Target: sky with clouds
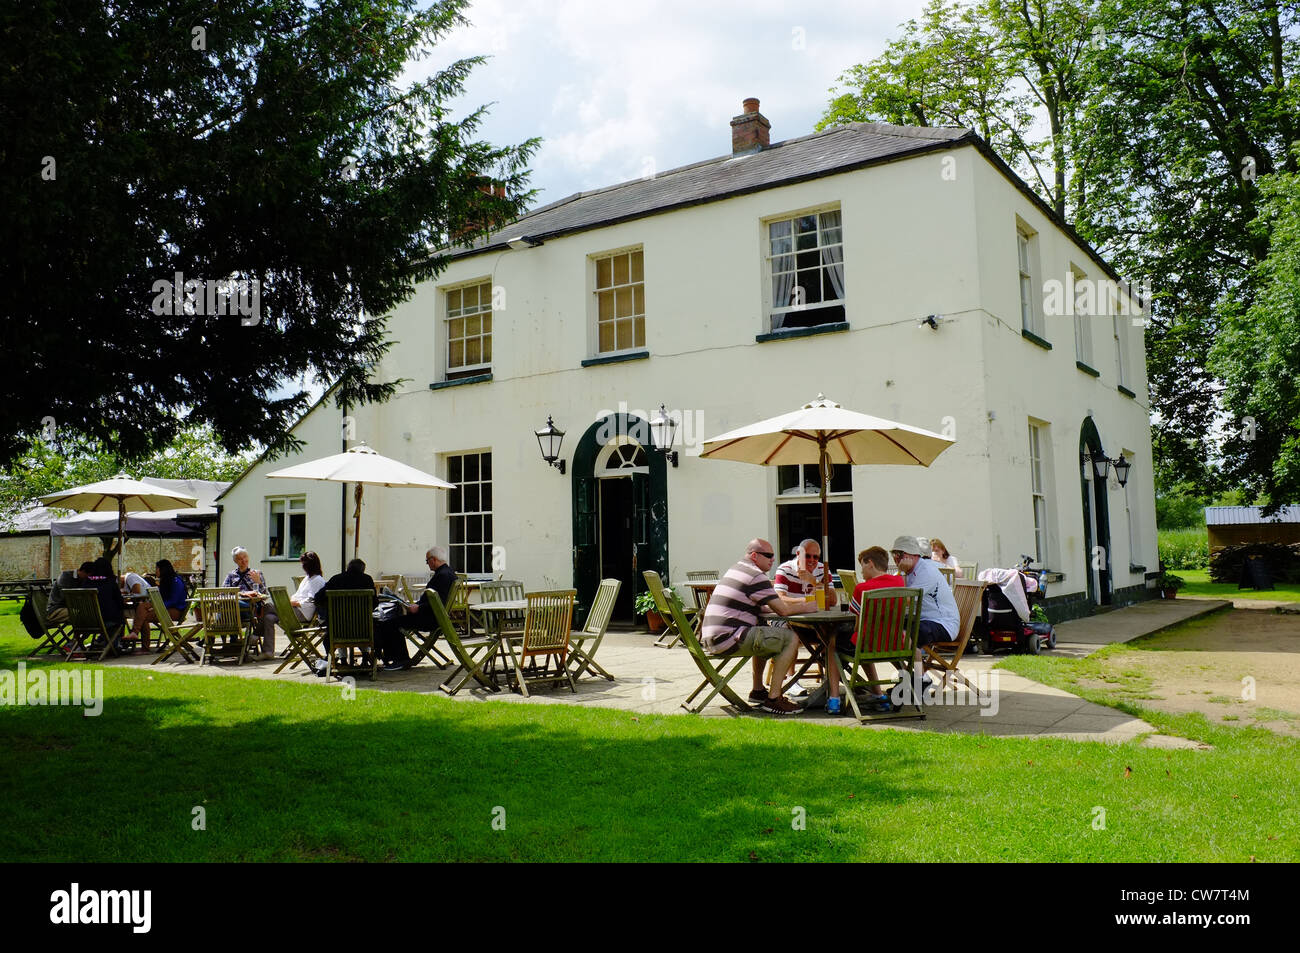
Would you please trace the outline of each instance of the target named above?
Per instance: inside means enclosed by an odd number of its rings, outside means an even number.
[[[514,144],[536,135],[544,140],[532,163],[532,186],[539,191],[536,205],[731,152],[729,120],[741,112],[744,97],[758,97],[774,142],[809,134],[824,111],[837,78],[846,67],[872,59],[899,33],[898,24],[919,15],[925,0],[624,0],[473,0],[467,13],[472,25],[455,30],[426,59],[412,65],[407,78],[421,78],[463,57],[486,54],[488,61],[472,73],[457,112],[461,116],[477,105],[492,104],[479,136],[495,145]]]

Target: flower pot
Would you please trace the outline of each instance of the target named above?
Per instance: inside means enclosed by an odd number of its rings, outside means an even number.
[[[1171,600],[1176,598],[1177,594],[1177,589],[1166,589],[1162,591],[1162,598]]]
[[[657,610],[650,610],[645,614],[645,618],[651,633],[657,633],[663,630],[665,627],[663,620]]]

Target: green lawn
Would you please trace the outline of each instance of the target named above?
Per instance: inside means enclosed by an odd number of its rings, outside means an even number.
[[[1210,583],[1208,570],[1178,570],[1173,573],[1186,580],[1186,584],[1178,594],[1188,596],[1206,596],[1227,599],[1245,599],[1293,602],[1300,602],[1300,583],[1289,583],[1275,582],[1275,589],[1258,591],[1249,589],[1238,589],[1235,583]]]
[[[86,719],[78,708],[0,707],[0,861],[517,860],[787,860],[1228,861],[1300,860],[1300,819],[1294,782],[1300,744],[1256,729],[1214,728],[1203,719],[1143,714],[1164,731],[1204,739],[1214,750],[1159,750],[1127,745],[842,729],[789,721],[642,716],[566,706],[460,702],[441,697],[362,691],[349,701],[338,688],[132,670],[108,670],[103,715]],[[11,667],[32,642],[17,626],[16,609],[0,608],[0,665]],[[1025,657],[1047,681],[1066,671],[1070,660]],[[206,830],[192,829],[196,806],[205,810]]]

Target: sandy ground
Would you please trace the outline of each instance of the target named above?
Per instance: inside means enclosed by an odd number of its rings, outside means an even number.
[[[1182,632],[1152,636],[1143,647],[1114,657],[1105,662],[1105,684],[1112,689],[1121,685],[1145,706],[1172,713],[1201,712],[1215,722],[1242,726],[1257,725],[1284,734],[1300,737],[1300,613],[1293,604],[1289,612],[1278,612],[1273,609],[1239,608],[1219,614]]]

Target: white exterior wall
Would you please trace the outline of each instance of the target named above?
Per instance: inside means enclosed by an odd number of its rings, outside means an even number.
[[[543,464],[533,432],[553,414],[570,463],[577,441],[603,410],[686,411],[680,468],[668,470],[670,576],[730,565],[753,535],[776,536],[776,470],[695,458],[700,440],[793,409],[822,392],[846,407],[956,436],[957,443],[928,468],[856,467],[852,473],[856,546],[889,545],[900,532],[942,537],[959,558],[1004,565],[1034,542],[1026,472],[1027,413],[1052,422],[1057,529],[1067,580],[1053,595],[1083,588],[1076,461],[1079,422],[1091,406],[1110,456],[1124,446],[1137,452],[1129,490],[1144,499],[1146,563],[1155,568],[1155,536],[1145,407],[1115,393],[1113,369],[1096,381],[1074,368],[1072,332],[1050,353],[1020,338],[1014,217],[1018,213],[1044,235],[1044,257],[1063,255],[1067,240],[972,148],[962,148],[728,199],[548,240],[541,247],[484,254],[456,261],[388,319],[395,345],[375,376],[410,380],[389,404],[356,409],[356,437],[385,454],[446,477],[446,454],[491,449],[494,469],[494,543],[502,548],[506,574],[536,588],[572,585],[572,477]],[[842,210],[848,331],[758,343],[767,326],[763,220],[830,206]],[[644,249],[647,359],[583,368],[580,361],[594,357],[591,256],[630,247]],[[448,542],[444,493],[368,489],[360,552],[376,572],[419,568],[427,544]],[[506,297],[493,316],[492,381],[428,390],[428,383],[443,380],[443,288],[486,278]],[[308,544],[323,556],[327,574],[337,570],[338,487],[308,484]],[[260,478],[260,467],[229,491],[221,543],[281,488]],[[329,404],[299,426],[309,449],[268,469],[338,452],[338,411]],[[930,313],[946,316],[937,332],[917,326]],[[1112,537],[1127,546],[1127,536],[1112,509]],[[851,566],[853,554],[831,553],[832,568]],[[1145,365],[1138,342],[1130,365],[1140,374]],[[1136,389],[1145,406],[1145,378]]]

